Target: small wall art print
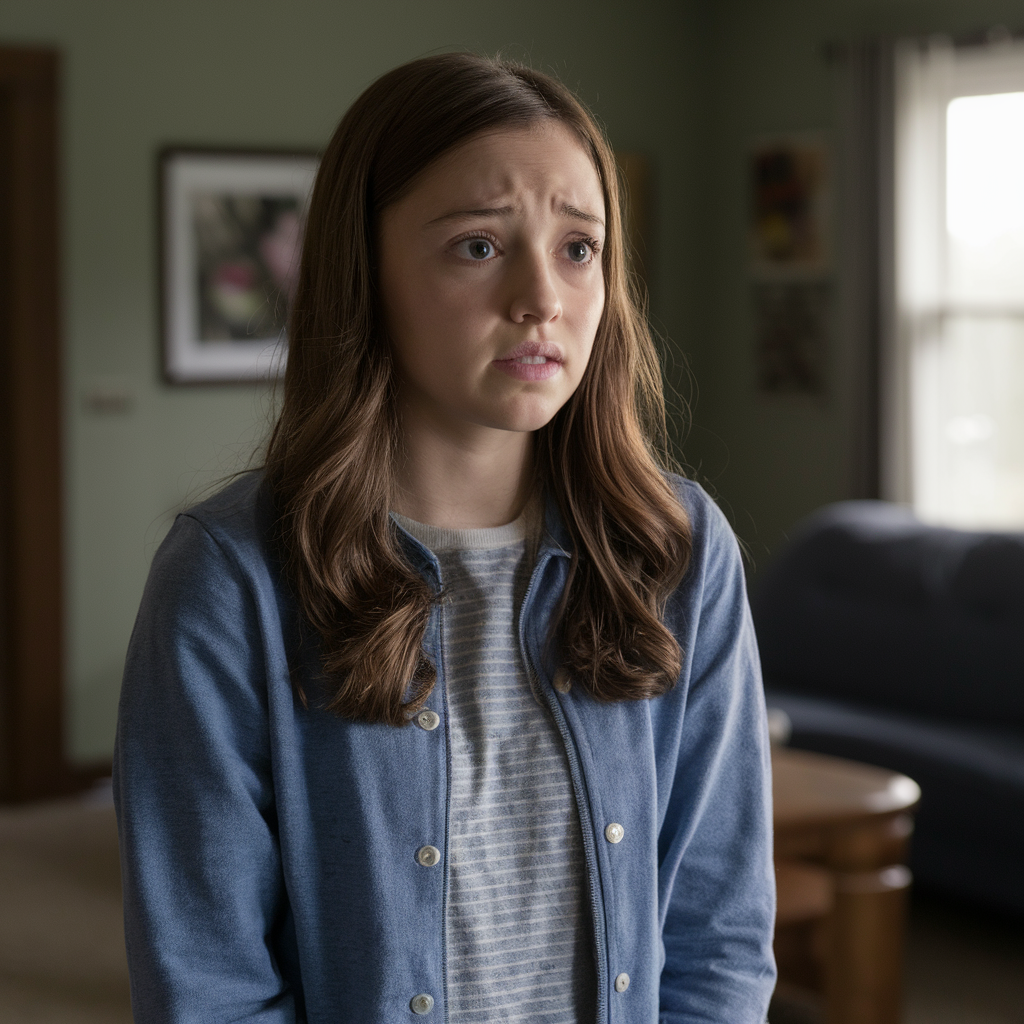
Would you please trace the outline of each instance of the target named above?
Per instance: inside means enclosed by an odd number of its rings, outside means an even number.
[[[751,212],[749,237],[755,341],[756,374],[759,388],[765,392],[822,395],[826,391],[825,366],[831,323],[831,266],[829,228],[829,163],[826,143],[815,136],[797,134],[759,139],[753,144],[750,162]]]
[[[800,281],[755,282],[753,286],[754,310],[757,334],[756,343],[756,368],[758,385],[764,392],[822,394],[825,389],[825,361],[831,306],[831,283],[828,279]]]
[[[755,143],[751,157],[752,212],[750,238],[752,269],[756,277],[773,279],[819,275],[829,269],[829,218],[828,155],[825,143],[812,136],[795,135],[760,140]]]
[[[314,153],[297,152],[208,150],[169,148],[160,153],[160,188],[164,375],[172,383],[251,381],[275,377],[283,373],[287,351],[286,327],[289,305],[295,291],[306,211],[318,162]]]

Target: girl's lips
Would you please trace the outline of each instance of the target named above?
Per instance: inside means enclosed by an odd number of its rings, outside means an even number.
[[[554,359],[548,359],[542,363],[527,363],[521,362],[517,359],[494,360],[494,365],[515,379],[526,381],[539,381],[549,379],[561,370],[561,362]]]
[[[546,359],[561,362],[564,358],[561,348],[556,344],[548,341],[536,340],[523,340],[504,356],[497,361],[507,361],[525,358],[537,358],[542,357]]]

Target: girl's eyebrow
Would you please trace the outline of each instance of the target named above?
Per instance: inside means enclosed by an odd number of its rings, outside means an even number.
[[[604,226],[603,220],[596,216],[585,212],[569,204],[562,204],[559,211],[562,216]]]
[[[428,222],[428,226],[453,220],[473,217],[506,216],[513,214],[517,209],[513,206],[509,206],[474,209],[455,211],[442,215]],[[558,212],[561,216],[603,226],[603,220],[597,216],[587,213],[572,205],[563,202]]]
[[[442,215],[428,222],[428,225],[440,223],[452,220],[473,217],[500,216],[506,216],[515,212],[515,207],[511,206],[506,206],[502,207],[474,209],[456,211]]]

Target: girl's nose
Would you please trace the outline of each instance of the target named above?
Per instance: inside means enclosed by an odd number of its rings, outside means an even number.
[[[509,314],[514,323],[522,323],[532,320],[542,324],[556,320],[563,313],[550,256],[546,253],[530,253],[521,255],[511,275],[511,292]]]

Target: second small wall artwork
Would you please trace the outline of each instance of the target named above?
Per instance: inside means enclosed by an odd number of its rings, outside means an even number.
[[[823,140],[813,136],[797,134],[756,139],[750,153],[750,204],[749,259],[754,322],[756,375],[760,391],[819,395],[825,392],[825,366],[832,301],[828,150]]]

